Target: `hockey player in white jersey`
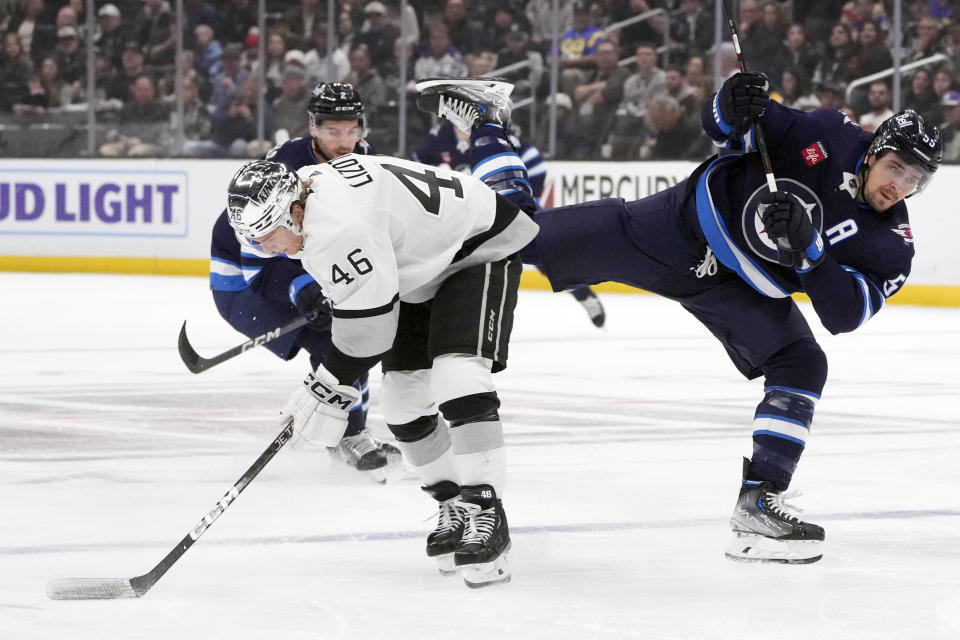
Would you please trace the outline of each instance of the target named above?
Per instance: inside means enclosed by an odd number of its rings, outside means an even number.
[[[246,239],[263,250],[301,259],[331,302],[333,347],[284,408],[281,419],[291,419],[301,437],[326,447],[337,442],[345,429],[348,410],[359,401],[359,393],[348,383],[381,360],[384,373],[381,400],[384,415],[407,461],[414,467],[424,488],[439,504],[439,525],[428,538],[427,554],[438,559],[442,573],[460,572],[471,588],[510,580],[507,558],[510,540],[502,501],[506,464],[498,400],[491,373],[504,369],[522,267],[516,253],[537,234],[537,226],[516,207],[475,178],[397,158],[352,154],[293,173],[273,161],[254,161],[241,168],[230,182],[228,208],[231,225]],[[440,411],[450,428],[437,418]]]

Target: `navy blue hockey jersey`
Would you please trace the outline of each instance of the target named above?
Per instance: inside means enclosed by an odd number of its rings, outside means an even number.
[[[262,257],[248,251],[242,246],[228,220],[226,210],[222,210],[214,225],[211,244],[210,289],[217,291],[240,291],[250,287],[268,299],[294,303],[301,288],[314,280],[303,268],[300,261],[283,257]],[[273,148],[265,157],[270,160],[283,163],[290,170],[322,163],[323,159],[315,155],[310,135],[290,140]],[[373,146],[362,139],[357,142],[354,153],[374,154]]]
[[[740,151],[708,161],[697,174],[696,195],[698,225],[718,260],[767,297],[782,297],[801,290],[809,296],[824,326],[834,334],[854,330],[875,314],[887,299],[901,288],[909,274],[914,248],[906,207],[902,201],[882,214],[857,200],[859,170],[873,136],[837,110],[819,110],[809,113],[788,108],[770,100],[762,122],[778,189],[795,195],[803,204],[824,241],[826,256],[821,264],[803,272],[780,264],[775,243],[768,239],[757,211],[759,199],[768,189],[759,154],[752,151],[755,145],[755,132],[752,128],[741,140],[728,137],[730,126],[722,121],[712,101],[705,102],[701,117],[704,129],[716,143]]]

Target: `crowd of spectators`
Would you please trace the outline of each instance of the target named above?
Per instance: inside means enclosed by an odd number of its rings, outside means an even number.
[[[731,42],[714,45],[714,0],[559,0],[559,46],[554,50],[552,0],[410,0],[403,8],[399,0],[335,0],[333,42],[329,38],[327,0],[266,0],[266,34],[258,31],[257,0],[183,0],[184,15],[178,21],[168,0],[97,0],[93,32],[88,32],[85,0],[0,0],[0,123],[43,122],[95,108],[101,127],[97,145],[100,155],[253,156],[285,138],[307,134],[306,106],[311,88],[321,80],[353,82],[367,104],[380,151],[393,151],[399,100],[413,104],[413,82],[423,77],[479,75],[516,63],[527,63],[507,76],[516,83],[514,99],[536,98],[514,117],[519,124],[530,122],[525,109],[536,109],[536,130],[521,133],[546,148],[548,108],[556,104],[558,159],[702,159],[711,149],[699,126],[700,105],[715,89],[714,60],[724,76],[737,69]],[[727,0],[734,9],[745,57],[753,69],[769,75],[773,98],[798,109],[841,108],[868,130],[892,113],[891,78],[859,86],[847,97],[850,82],[893,66],[890,3],[867,0],[823,0],[785,3],[774,0]],[[960,160],[960,86],[960,0],[904,0],[902,64],[940,54],[942,58],[904,75],[902,102],[945,129],[946,160]],[[423,136],[432,123],[414,108],[409,109],[408,138]],[[95,90],[87,95],[87,44],[94,46]],[[555,56],[559,70],[559,94],[549,97],[549,67]],[[264,93],[264,139],[258,138],[259,94]],[[650,11],[649,19],[611,30],[611,25]],[[177,29],[183,34],[183,52],[177,60]],[[265,59],[258,60],[260,39],[264,38]],[[179,86],[183,109],[175,109]],[[258,86],[262,64],[266,86]],[[400,86],[403,63],[407,82]]]

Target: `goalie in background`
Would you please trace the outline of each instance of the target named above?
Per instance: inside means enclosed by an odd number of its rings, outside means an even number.
[[[317,318],[307,326],[263,344],[266,348],[284,360],[293,359],[301,349],[309,353],[311,365],[315,369],[332,346],[330,308],[325,302],[319,286],[297,260],[264,252],[249,244],[242,246],[224,210],[213,225],[211,249],[210,286],[219,313],[232,327],[251,338],[314,310],[320,311]],[[271,150],[266,157],[281,163],[291,170],[328,161],[348,153],[375,153],[363,137],[365,130],[365,105],[356,90],[349,83],[321,83],[313,91],[308,103],[309,135],[289,140]],[[342,440],[329,449],[335,457],[380,482],[386,481],[386,468],[391,455],[400,456],[397,448],[373,439],[365,428],[369,401],[368,378],[365,371],[354,383],[364,400],[351,411],[347,429]]]

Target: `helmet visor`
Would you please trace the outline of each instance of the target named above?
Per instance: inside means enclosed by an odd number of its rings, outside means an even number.
[[[909,154],[903,154],[898,151],[887,155],[888,159],[885,169],[887,174],[897,187],[899,191],[909,197],[921,192],[930,182],[933,175],[921,161]]]

